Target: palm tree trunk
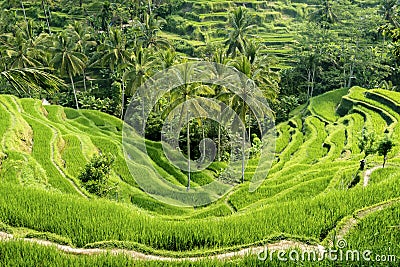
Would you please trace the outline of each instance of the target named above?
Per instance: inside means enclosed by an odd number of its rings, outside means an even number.
[[[149,14],[150,16],[152,14],[151,5],[151,0],[148,0],[148,4]]]
[[[219,123],[218,126],[218,161],[221,161],[221,127]]]
[[[349,75],[348,83],[347,87],[350,88],[351,86],[352,81],[354,73],[354,66],[353,61],[350,66]]]
[[[245,161],[245,135],[246,131],[245,126],[243,130],[242,143],[242,166],[241,171],[242,179],[242,183],[244,183],[244,177],[245,163],[244,165]]]
[[[27,19],[25,10],[24,5],[22,0],[21,2],[22,9],[23,11],[24,19],[25,23],[27,23]]]
[[[187,111],[187,144],[188,166],[188,178],[187,191],[191,190],[190,189],[191,174],[190,165],[190,131],[189,114],[189,108]]]
[[[205,134],[204,125],[202,122],[202,131],[203,145],[203,149],[202,162],[206,161],[205,160],[206,151],[205,142]]]
[[[250,144],[251,142],[251,116],[249,116],[249,120],[248,124],[249,122],[248,129],[248,136]]]
[[[74,83],[73,79],[72,74],[73,73],[69,72],[69,75],[73,91],[76,104],[77,111],[78,109],[79,111],[79,106],[77,98],[77,96]]]
[[[125,97],[125,85],[123,81],[122,82],[122,89],[121,104],[121,120],[123,120],[124,113]]]
[[[86,78],[85,68],[84,70],[83,68],[83,81],[85,93],[87,91]]]
[[[313,66],[311,78],[311,86],[310,97],[314,96],[313,95],[314,88],[315,84],[315,77],[316,67],[314,64]]]
[[[145,136],[146,121],[145,118],[145,108],[143,98],[142,100],[142,133],[144,138]]]
[[[307,72],[307,95],[308,99],[310,98],[310,94],[311,78],[311,70],[310,68]]]
[[[246,129],[246,112],[247,114],[246,110],[241,114],[243,114],[242,121],[244,125],[243,125],[242,142],[242,160],[241,173],[242,183],[244,183],[244,179],[245,165],[245,147]]]
[[[50,36],[51,35],[51,31],[50,27],[49,22],[48,12],[47,12],[45,7],[44,0],[42,0],[42,5],[44,12],[45,17],[46,19],[47,25],[49,32]]]

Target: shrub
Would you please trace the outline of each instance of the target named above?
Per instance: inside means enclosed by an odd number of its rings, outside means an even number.
[[[112,188],[108,186],[109,175],[111,170],[111,166],[116,158],[112,154],[108,153],[106,154],[95,155],[86,165],[85,168],[78,177],[83,183],[85,188],[91,193],[97,195],[101,197],[106,196]]]
[[[260,153],[262,146],[262,142],[258,137],[256,134],[252,134],[252,138],[253,142],[252,143],[252,147],[250,149],[250,157],[253,158],[257,157],[261,154]]]
[[[385,164],[387,160],[387,156],[394,146],[394,143],[391,138],[387,135],[384,135],[386,136],[379,142],[377,149],[379,155],[384,157],[383,166],[384,169],[385,165]]]

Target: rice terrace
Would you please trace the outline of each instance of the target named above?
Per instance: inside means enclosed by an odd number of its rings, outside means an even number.
[[[0,266],[400,266],[400,3],[396,0],[301,0],[247,1],[215,0],[42,0],[20,1],[0,1]]]

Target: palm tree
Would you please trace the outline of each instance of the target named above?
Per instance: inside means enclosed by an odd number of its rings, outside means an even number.
[[[97,41],[93,40],[92,36],[86,27],[81,23],[75,20],[74,24],[68,26],[67,29],[72,37],[76,40],[76,42],[77,48],[76,46],[77,51],[82,53],[86,55],[90,52],[90,50],[96,46],[96,42]],[[84,88],[85,92],[87,90],[86,81],[86,73],[84,68],[82,74],[83,76],[83,80]]]
[[[225,42],[225,45],[228,46],[227,55],[232,55],[234,58],[236,55],[236,50],[242,53],[244,50],[247,36],[249,30],[256,26],[253,24],[251,24],[247,9],[243,7],[239,7],[232,12],[229,16],[229,21],[230,25],[233,29],[231,30],[228,38]]]
[[[25,23],[27,23],[27,19],[24,5],[22,0],[21,1],[21,6],[23,11],[24,19]]]
[[[279,86],[280,78],[279,73],[272,70],[272,67],[275,63],[275,59],[268,54],[264,54],[260,55],[260,52],[266,47],[258,42],[251,40],[246,43],[244,53],[244,57],[239,57],[234,64],[235,68],[243,73],[248,77],[256,82],[256,84],[264,93],[266,97],[269,101],[273,101],[277,98],[279,91]]]
[[[190,84],[191,77],[197,70],[193,64],[187,62],[177,66],[173,69],[176,79],[180,81],[181,86],[175,88],[170,91],[171,97],[171,103],[166,109],[163,114],[167,115],[179,105],[181,105],[181,108],[178,126],[181,126],[184,116],[186,116],[187,126],[186,125],[187,157],[188,157],[187,161],[188,177],[187,190],[190,190],[191,174],[191,167],[190,163],[191,159],[190,152],[190,124],[189,119],[191,115],[192,115],[198,118],[207,117],[207,111],[196,102],[190,102],[189,100],[197,97],[200,95],[210,95],[214,94],[214,93],[211,87],[202,84],[196,83]]]
[[[227,65],[229,61],[222,49],[217,49],[213,55],[211,61],[212,59],[212,62],[216,63],[214,71],[214,76],[216,79],[220,79],[224,77],[225,69],[220,67]],[[220,97],[228,91],[222,86],[218,85],[214,85],[213,87],[215,94],[215,98],[221,100]],[[221,126],[219,122],[218,125],[218,139],[217,144],[218,142],[217,155],[218,161],[221,161]],[[221,117],[223,113],[221,111],[220,115]],[[222,106],[221,109],[222,111]]]
[[[105,32],[108,32],[109,30],[109,24],[112,14],[112,12],[110,4],[108,1],[104,2],[104,3],[100,13],[101,23],[101,30]]]
[[[53,66],[58,69],[62,76],[66,75],[69,77],[73,91],[75,101],[77,110],[79,107],[79,103],[78,105],[77,95],[73,78],[73,76],[83,73],[87,60],[87,56],[77,50],[77,45],[74,40],[74,39],[67,35],[67,32],[63,31],[56,38],[55,46],[52,50],[54,56],[50,63]]]
[[[240,79],[241,85],[236,93],[228,92],[223,94],[225,98],[229,98],[230,105],[236,112],[244,125],[246,127],[246,119],[247,115],[251,119],[252,112],[249,112],[249,103],[251,103],[257,99],[257,86],[259,86],[263,94],[268,100],[272,101],[276,98],[279,91],[278,86],[279,77],[276,73],[272,72],[267,63],[266,65],[267,59],[263,57],[259,59],[255,57],[252,65],[251,61],[252,57],[248,58],[246,55],[242,55],[231,63],[234,68],[241,73],[244,74]],[[244,126],[242,137],[242,182],[244,182],[245,153],[246,131]],[[249,125],[248,139],[251,135],[251,134]]]
[[[112,73],[114,73],[116,77],[120,77],[122,81],[122,94],[121,101],[122,103],[121,118],[123,118],[124,109],[125,91],[125,84],[122,71],[131,63],[133,58],[132,53],[127,44],[126,38],[120,30],[116,28],[110,29],[110,34],[98,48],[98,55],[99,59],[93,63],[94,65],[99,64],[103,66],[109,65],[108,66]]]
[[[14,69],[10,69],[0,72],[0,76],[6,79],[9,83],[16,91],[20,96],[23,92],[28,94],[32,91],[38,92],[45,91],[49,93],[52,93],[60,88],[65,86],[64,82],[59,78],[47,72],[43,69],[29,68],[19,68]]]
[[[240,79],[241,85],[238,91],[233,94],[232,92],[226,92],[224,95],[229,97],[230,106],[234,109],[243,124],[242,139],[242,158],[241,179],[243,184],[244,182],[245,158],[245,152],[246,132],[245,127],[246,129],[246,117],[248,113],[249,107],[246,102],[251,98],[251,87],[253,86],[247,83],[251,79],[247,80]],[[239,71],[243,73],[250,73],[251,65],[248,59],[244,56],[242,56],[241,61],[237,61],[233,64],[235,68]],[[240,125],[240,121],[236,124]]]
[[[170,48],[166,50],[161,50],[159,53],[159,57],[161,64],[162,69],[165,70],[171,67],[177,63],[179,58],[174,49],[172,48]]]
[[[128,65],[124,77],[128,84],[127,89],[128,87],[128,95],[132,96],[135,90],[143,84],[147,78],[151,76],[158,62],[157,58],[152,54],[154,53],[148,49],[140,47],[142,46],[137,46],[132,50],[131,61]]]
[[[340,21],[339,20],[333,9],[332,0],[321,0],[321,3],[319,7],[315,12],[311,13],[311,18],[319,23],[321,23],[324,28],[328,28],[330,23],[331,24],[332,24],[338,21]]]
[[[399,28],[400,26],[400,25],[397,19],[397,12],[398,0],[383,0],[383,2],[380,7],[379,12],[387,22],[388,22],[396,28]]]
[[[145,14],[143,21],[137,21],[137,25],[134,29],[137,36],[138,36],[138,40],[141,45],[146,48],[152,47],[159,48],[167,48],[170,46],[168,40],[159,36],[158,34],[163,26],[161,25],[165,23],[165,20],[156,18],[155,19],[154,15]]]
[[[33,22],[29,20],[23,30],[19,30],[13,35],[9,34],[4,36],[7,37],[0,40],[2,50],[6,53],[4,56],[6,60],[7,66],[9,69],[22,68],[37,67],[41,67],[46,60],[46,54],[44,51],[46,46],[48,42],[48,38],[47,34],[41,34],[38,36],[35,35],[33,31]]]
[[[152,75],[153,71],[156,67],[157,64],[156,57],[153,56],[151,51],[140,46],[136,46],[136,48],[132,51],[132,55],[131,62],[127,66],[123,75],[123,83],[127,82],[127,89],[128,87],[127,95],[132,96],[136,90],[138,88]],[[144,113],[144,102],[142,102],[142,110]],[[143,134],[144,132],[145,122],[143,119]],[[122,112],[123,115],[123,109]]]
[[[42,1],[42,7],[44,11],[44,14],[46,21],[49,33],[50,34],[51,34],[51,30],[49,22],[50,12],[50,11],[47,5],[45,5],[45,1],[43,0]],[[47,6],[47,11],[46,9]]]

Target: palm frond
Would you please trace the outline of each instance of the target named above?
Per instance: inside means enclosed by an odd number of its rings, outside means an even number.
[[[6,70],[0,73],[10,84],[18,93],[28,93],[32,91],[39,92],[43,90],[49,93],[53,93],[53,92],[58,90],[62,87],[66,86],[64,82],[59,78],[51,74],[47,73],[44,69],[26,68],[20,69],[14,69]]]

